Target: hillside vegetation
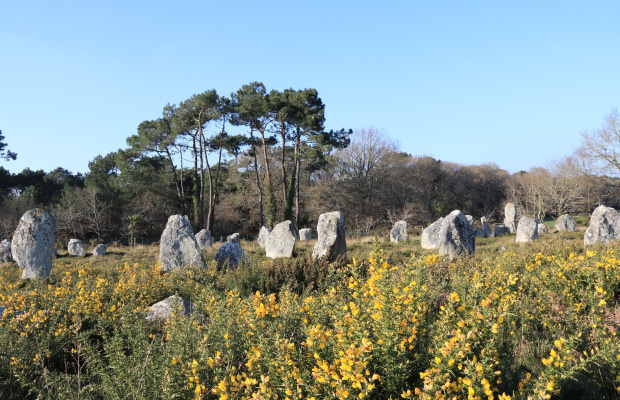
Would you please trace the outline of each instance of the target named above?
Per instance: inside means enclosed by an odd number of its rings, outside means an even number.
[[[6,308],[0,320],[0,399],[302,399],[475,398],[480,399],[619,398],[620,346],[617,335],[620,314],[617,304],[620,287],[619,245],[583,247],[583,232],[545,234],[535,244],[515,245],[514,236],[478,240],[476,256],[451,262],[419,247],[418,238],[398,245],[368,238],[349,242],[348,258],[331,263],[310,261],[311,243],[297,245],[297,258],[266,260],[255,243],[241,243],[253,261],[235,271],[217,272],[212,251],[206,252],[207,269],[189,268],[179,273],[161,274],[157,264],[157,246],[113,247],[104,258],[70,258],[62,254],[55,260],[50,279],[22,282],[16,264],[0,267],[0,305]],[[147,323],[144,316],[150,305],[175,293],[193,302],[198,310],[188,318],[177,314],[166,322]]]

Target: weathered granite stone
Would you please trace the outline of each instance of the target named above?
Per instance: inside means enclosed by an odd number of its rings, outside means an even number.
[[[339,211],[332,212],[321,214],[318,221],[317,228],[318,239],[313,251],[312,260],[324,258],[332,259],[337,257],[346,253],[346,234],[343,214]]]
[[[106,254],[108,246],[107,244],[98,244],[93,250],[93,256],[103,256]]]
[[[45,278],[49,277],[52,266],[51,261],[54,248],[55,234],[55,226],[54,221],[50,214],[41,209],[33,209],[25,213],[21,218],[12,240],[11,247],[12,257],[23,270],[21,279],[33,279],[38,277]]]
[[[484,229],[486,237],[494,237],[493,231],[492,230],[486,218],[487,217],[482,217],[481,220],[481,224],[483,229]]]
[[[312,229],[310,228],[299,229],[299,239],[302,241],[310,241],[312,238]]]
[[[495,225],[494,226],[494,234],[497,238],[498,237],[508,234],[508,232],[504,224],[497,224]]]
[[[215,256],[215,260],[217,261],[217,270],[219,271],[227,266],[233,269],[237,267],[240,263],[249,263],[250,259],[246,255],[239,244],[231,242],[226,242],[220,246]]]
[[[296,238],[296,233],[292,222],[287,220],[276,225],[270,234],[269,234],[265,248],[266,252],[266,256],[271,258],[290,257],[293,255]]]
[[[517,225],[517,210],[516,206],[512,203],[508,203],[505,207],[505,213],[504,224],[508,232],[512,234],[516,233]]]
[[[409,238],[407,229],[407,225],[406,221],[397,221],[393,226],[390,232],[390,238],[391,242],[398,242],[407,241]]]
[[[587,245],[594,244],[598,242],[605,244],[617,239],[620,234],[620,216],[617,211],[613,208],[600,205],[594,211],[591,217],[589,226],[584,235],[584,244]]]
[[[240,246],[240,234],[238,233],[234,233],[228,236],[227,237],[227,242],[239,244]]]
[[[474,231],[472,227],[465,217],[459,210],[455,210],[443,219],[438,236],[439,244],[439,254],[447,254],[451,260],[465,255],[473,255],[475,252],[475,238]]]
[[[541,234],[545,233],[549,233],[549,230],[547,226],[543,223],[540,223],[539,221],[538,225],[537,230],[538,228],[538,233]]]
[[[78,257],[82,257],[86,255],[86,251],[85,249],[82,241],[78,239],[70,239],[68,245],[68,253],[74,256]]]
[[[555,223],[555,227],[557,231],[563,231],[572,232],[576,231],[576,222],[567,214],[566,214],[559,216]]]
[[[205,267],[205,262],[201,251],[195,238],[189,221],[185,216],[177,214],[169,217],[166,227],[163,232],[160,241],[159,262],[160,260],[162,272],[169,272],[176,269],[190,266],[201,267]]]
[[[191,302],[177,295],[172,295],[165,299],[152,305],[150,308],[151,310],[146,314],[146,322],[152,322],[156,320],[166,320],[170,318],[174,312],[177,315],[188,316],[194,311],[195,307]]]
[[[538,222],[536,219],[529,217],[525,216],[520,219],[517,227],[516,236],[516,242],[530,242],[539,239],[538,232]]]
[[[257,238],[258,243],[261,248],[265,248],[269,235],[271,234],[272,230],[265,226],[262,226],[259,232],[258,239]]]
[[[473,228],[475,228],[475,220],[473,216],[469,215],[465,215],[465,217],[472,227]]]
[[[476,228],[474,232],[475,232],[475,237],[480,238],[486,238],[486,233],[484,229],[480,228]]]
[[[207,229],[203,229],[197,233],[195,236],[197,242],[200,249],[210,249],[212,246],[212,240],[211,231]]]
[[[7,239],[0,242],[0,264],[3,264],[12,262],[13,260],[11,253],[11,241]]]
[[[421,237],[421,247],[425,249],[437,249],[439,246],[438,236],[441,225],[443,221],[443,217],[423,229]]]

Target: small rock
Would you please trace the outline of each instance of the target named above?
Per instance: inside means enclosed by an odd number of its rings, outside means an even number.
[[[407,229],[407,225],[406,221],[397,221],[393,226],[390,232],[390,236],[391,242],[398,242],[407,241],[409,238]]]
[[[215,260],[217,261],[217,270],[219,271],[227,265],[232,269],[236,268],[239,264],[244,262],[249,264],[250,260],[246,255],[239,244],[231,242],[226,242],[220,246],[215,256]]]
[[[439,254],[447,254],[451,260],[465,255],[473,255],[475,252],[475,237],[473,229],[463,214],[459,210],[455,210],[443,219],[439,234]]]
[[[271,258],[290,257],[293,255],[296,238],[296,233],[292,222],[287,220],[281,223],[277,224],[269,235],[265,248],[266,252],[266,256]]]
[[[203,250],[206,249],[210,249],[212,246],[212,240],[211,231],[207,229],[202,229],[195,237],[198,244],[199,248]]]
[[[538,222],[538,232],[539,234],[548,233],[549,231],[547,226],[543,223]]]
[[[86,252],[82,241],[78,239],[70,239],[69,243],[68,244],[68,250],[69,254],[70,254],[77,257],[82,257],[86,255]]]
[[[576,222],[567,214],[566,214],[559,216],[555,223],[555,227],[557,231],[561,231],[572,232],[576,231]]]
[[[421,237],[421,247],[425,249],[435,249],[439,247],[439,239],[438,235],[443,221],[443,217],[437,220],[431,224],[427,227],[423,229]]]
[[[317,226],[318,239],[313,251],[312,260],[320,259],[324,257],[331,259],[335,258],[346,253],[346,234],[343,214],[338,210],[333,212],[325,213],[320,215]]]
[[[486,218],[487,217],[482,217],[481,220],[481,224],[483,229],[484,229],[486,237],[494,237],[494,235],[488,222]]]
[[[154,304],[150,308],[152,309],[147,313],[146,320],[148,322],[152,322],[159,319],[167,320],[175,311],[183,316],[188,316],[194,312],[195,307],[191,302],[177,295],[174,295]]]
[[[169,272],[176,269],[192,266],[197,267],[206,267],[202,253],[194,236],[191,226],[187,217],[177,214],[169,217],[166,227],[162,233],[160,241],[159,262],[160,260],[162,272]]]
[[[93,250],[93,256],[104,256],[107,252],[108,245],[106,244],[98,244]]]
[[[494,235],[497,237],[503,236],[507,234],[508,234],[508,232],[504,224],[497,224],[495,225],[494,226]]]
[[[269,236],[272,231],[272,230],[265,226],[262,226],[259,232],[258,238],[257,240],[260,247],[264,249],[266,245]]]
[[[310,241],[312,238],[312,229],[310,228],[299,229],[299,239],[302,241]]]
[[[516,242],[530,242],[539,239],[538,232],[538,221],[534,218],[523,216],[519,221],[517,228]]]
[[[52,266],[51,262],[55,239],[55,224],[53,219],[50,214],[43,210],[39,209],[34,209],[26,212],[21,218],[12,240],[11,245],[12,258],[16,261],[19,267],[23,270],[21,279],[25,279],[46,278],[50,276]]]
[[[0,265],[3,264],[12,262],[13,260],[11,253],[11,241],[7,239],[0,242]]]
[[[475,231],[475,237],[482,238],[486,238],[486,233],[484,229],[480,228],[476,228]]]
[[[239,244],[240,246],[240,234],[238,233],[234,233],[228,236],[227,237],[227,242]]]

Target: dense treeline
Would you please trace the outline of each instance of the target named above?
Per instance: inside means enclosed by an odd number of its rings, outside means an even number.
[[[195,229],[209,228],[216,238],[235,232],[254,235],[262,225],[272,226],[283,220],[292,220],[297,228],[314,227],[320,213],[339,209],[345,214],[349,234],[366,234],[387,228],[395,221],[403,219],[415,226],[423,226],[455,209],[478,218],[501,221],[506,202],[516,202],[522,214],[542,219],[568,213],[588,213],[600,203],[618,208],[616,179],[591,173],[579,157],[572,156],[548,165],[511,175],[494,164],[467,166],[404,153],[386,133],[374,129],[326,131],[325,126],[325,107],[315,89],[267,91],[263,84],[254,81],[227,97],[210,90],[193,96],[177,105],[165,105],[161,118],[140,123],[137,133],[127,138],[127,148],[91,160],[85,176],[59,168],[50,172],[25,170],[14,174],[0,166],[0,238],[10,238],[22,213],[36,206],[44,207],[54,215],[59,239],[64,242],[73,237],[102,242],[114,240],[129,244],[139,237],[157,240],[170,214],[181,213],[190,217]]]

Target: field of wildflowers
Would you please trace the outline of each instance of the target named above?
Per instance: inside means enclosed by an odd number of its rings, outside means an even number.
[[[620,313],[617,302],[620,294],[620,245],[583,248],[580,235],[550,234],[533,244],[519,245],[488,238],[474,257],[451,262],[431,252],[395,250],[395,246],[375,242],[356,252],[357,256],[331,263],[310,261],[301,250],[299,257],[288,260],[257,259],[243,271],[217,272],[213,262],[205,269],[190,268],[179,273],[161,274],[151,255],[130,261],[132,254],[121,260],[56,259],[50,279],[21,282],[17,265],[0,267],[0,305],[6,307],[0,320],[0,399],[387,399],[493,399],[620,398],[620,342],[617,336]],[[147,323],[144,318],[149,306],[175,293],[194,302],[198,311],[190,317],[174,316],[166,322]],[[499,243],[509,248],[498,252]]]

